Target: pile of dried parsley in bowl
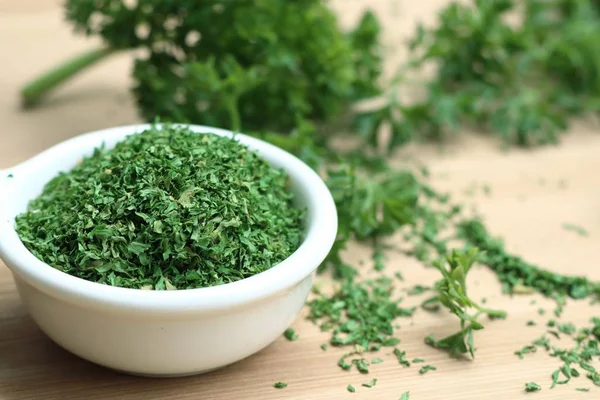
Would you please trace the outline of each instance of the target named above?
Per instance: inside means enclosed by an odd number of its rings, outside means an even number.
[[[99,148],[69,172],[60,173],[46,185],[41,195],[30,202],[28,210],[16,218],[16,229],[25,246],[42,261],[66,273],[91,281],[119,287],[162,290],[195,288],[219,285],[243,279],[269,269],[286,258],[297,249],[303,239],[305,211],[295,206],[288,176],[284,171],[275,168],[237,140],[212,134],[199,134],[181,126],[154,126],[141,133],[128,136],[111,149]]]

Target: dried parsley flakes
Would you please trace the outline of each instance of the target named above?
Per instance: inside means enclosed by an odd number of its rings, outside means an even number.
[[[71,171],[59,174],[47,184],[39,197],[30,202],[28,211],[16,217],[16,229],[27,248],[38,258],[63,272],[88,280],[114,286],[160,290],[196,288],[219,285],[243,279],[271,268],[294,252],[302,241],[304,211],[293,206],[294,196],[289,189],[289,179],[285,172],[275,168],[237,140],[210,134],[197,134],[185,127],[168,125],[161,128],[155,125],[140,134],[130,135],[112,149],[98,148]]]
[[[600,283],[594,282],[583,276],[568,276],[547,271],[525,261],[519,257],[511,254],[506,251],[503,241],[490,235],[482,221],[475,219],[462,221],[458,226],[459,237],[467,242],[470,246],[479,248],[483,253],[479,261],[493,270],[503,285],[506,292],[510,292],[515,286],[520,286],[534,289],[547,297],[568,296],[574,299],[582,299],[592,296],[597,297],[600,293]],[[539,312],[541,316],[544,311],[540,308]]]
[[[595,386],[600,386],[600,373],[593,364],[600,355],[600,318],[592,317],[588,326],[578,329],[570,324],[560,324],[569,334],[575,342],[575,346],[563,348],[551,344],[549,338],[544,335],[538,339],[532,342],[532,345],[525,346],[524,349],[530,349],[525,352],[535,352],[536,346],[543,347],[546,351],[548,356],[557,358],[563,363],[551,373],[552,382],[550,387],[551,389],[558,385],[568,384],[574,378],[578,378],[585,375]],[[516,353],[521,359],[525,351],[522,350]],[[549,321],[547,325],[554,325],[555,321]]]
[[[425,365],[419,370],[419,374],[423,375],[429,371],[434,371],[438,369],[434,366],[429,365]]]
[[[377,379],[373,379],[368,382],[362,383],[362,386],[369,388],[371,388],[376,385],[377,381]]]
[[[344,356],[338,364],[343,369],[350,369],[351,365],[344,361],[346,356],[354,354],[360,354],[366,351],[375,351],[382,346],[394,346],[400,341],[392,336],[394,332],[393,323],[396,318],[412,316],[416,308],[402,308],[399,304],[401,299],[393,299],[393,283],[391,279],[383,277],[371,280],[356,281],[352,278],[347,278],[332,295],[320,292],[317,287],[312,290],[317,294],[313,299],[308,302],[309,312],[308,319],[319,325],[322,331],[331,331],[330,344],[337,347],[348,346],[355,346],[355,351]]]
[[[398,348],[394,348],[393,353],[397,358],[400,365],[402,365],[404,367],[410,367],[410,363],[406,358],[406,352],[404,351],[399,350]]]
[[[293,328],[289,328],[284,331],[284,336],[287,340],[292,341],[298,340],[299,336]]]
[[[535,392],[541,390],[541,386],[538,384],[534,382],[529,382],[525,384],[525,391],[528,392]]]

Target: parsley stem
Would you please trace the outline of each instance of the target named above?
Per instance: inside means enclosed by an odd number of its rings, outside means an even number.
[[[231,130],[235,133],[239,133],[239,132],[241,128],[241,121],[240,116],[236,102],[236,101],[231,100],[227,102],[227,107],[231,121]]]
[[[37,104],[41,99],[45,95],[54,88],[58,86],[86,68],[100,61],[115,52],[115,49],[105,47],[86,52],[73,58],[43,74],[25,86],[21,92],[22,102],[23,108],[31,107]]]

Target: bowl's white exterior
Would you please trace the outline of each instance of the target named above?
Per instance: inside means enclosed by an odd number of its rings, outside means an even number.
[[[149,376],[182,376],[205,372],[230,364],[253,354],[273,342],[294,320],[303,306],[311,286],[312,276],[307,277],[297,285],[278,294],[255,303],[216,313],[194,313],[181,317],[175,315],[171,318],[154,316],[151,311],[138,313],[134,312],[114,313],[98,311],[92,312],[74,302],[63,301],[41,291],[21,280],[17,274],[15,281],[21,297],[31,316],[41,329],[56,343],[67,350],[85,359],[110,368],[133,374]]]
[[[103,142],[110,147],[125,136],[146,129],[148,124],[114,128],[82,135],[57,145],[20,165],[0,173],[0,256],[12,272],[22,300],[35,322],[55,342],[76,355],[98,364],[128,373],[153,376],[181,376],[213,370],[244,358],[260,350],[276,339],[297,317],[308,295],[315,270],[330,250],[337,232],[337,216],[331,195],[318,175],[295,157],[267,143],[241,135],[236,136],[241,142],[256,150],[274,165],[285,169],[290,176],[300,204],[308,208],[307,236],[300,248],[286,260],[265,272],[231,284],[208,288],[174,291],[151,291],[117,288],[86,281],[63,273],[38,260],[23,246],[14,230],[14,217],[27,208],[27,202],[39,194],[45,183],[59,172],[72,168],[78,160]],[[202,126],[192,126],[193,130],[229,136],[230,132]]]

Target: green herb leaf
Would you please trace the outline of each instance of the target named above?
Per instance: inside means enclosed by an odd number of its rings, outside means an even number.
[[[287,383],[281,382],[276,382],[273,386],[275,387],[273,388],[281,389],[285,388],[289,385]]]
[[[569,335],[571,335],[576,332],[576,327],[571,323],[565,323],[563,324],[558,324],[558,330],[563,333]]]
[[[568,223],[564,223],[563,226],[564,229],[570,231],[574,232],[579,235],[583,237],[588,236],[588,231],[585,229],[577,225]]]
[[[338,364],[337,364],[341,369],[346,370],[350,370],[352,366],[353,365],[349,363],[345,361],[345,360],[348,355],[344,355],[338,360]]]
[[[524,346],[521,350],[517,351],[514,352],[514,354],[518,356],[521,359],[523,359],[525,354],[533,353],[537,351],[537,349],[535,346],[531,345],[526,345],[528,346]]]
[[[461,319],[461,331],[439,340],[434,339],[431,335],[424,339],[426,343],[437,348],[449,350],[451,355],[469,353],[474,358],[474,331],[483,329],[483,325],[476,320],[482,313],[491,318],[505,318],[505,312],[484,308],[476,303],[467,296],[466,276],[480,255],[476,247],[464,252],[453,250],[446,258],[447,265],[439,261],[434,262],[434,266],[442,274],[443,278],[435,284],[437,295],[434,299]],[[469,308],[477,309],[477,313],[472,316],[467,313]]]
[[[433,366],[429,365],[425,365],[421,367],[419,371],[419,375],[420,373],[421,375],[426,373],[429,371],[435,371],[437,368]]]
[[[541,386],[534,382],[529,382],[525,384],[525,391],[528,392],[535,392],[541,390]]]
[[[393,351],[393,354],[397,357],[399,364],[403,366],[404,367],[410,367],[410,363],[406,358],[406,352],[404,351],[402,351],[397,348],[396,347]]]
[[[411,296],[418,295],[422,294],[431,289],[427,287],[422,285],[417,284],[419,285],[416,285],[407,291],[407,294]]]
[[[299,336],[298,335],[293,328],[289,328],[285,330],[284,335],[286,339],[290,341],[294,341],[298,339]]]
[[[382,343],[383,346],[390,347],[397,345],[400,341],[399,339],[392,337],[390,338],[386,338]]]
[[[363,358],[359,359],[356,359],[352,360],[353,364],[356,365],[357,369],[360,373],[367,374],[369,371],[369,364],[367,360]]]
[[[371,388],[376,385],[377,381],[377,379],[373,379],[370,381],[362,384],[362,386],[369,388]]]

